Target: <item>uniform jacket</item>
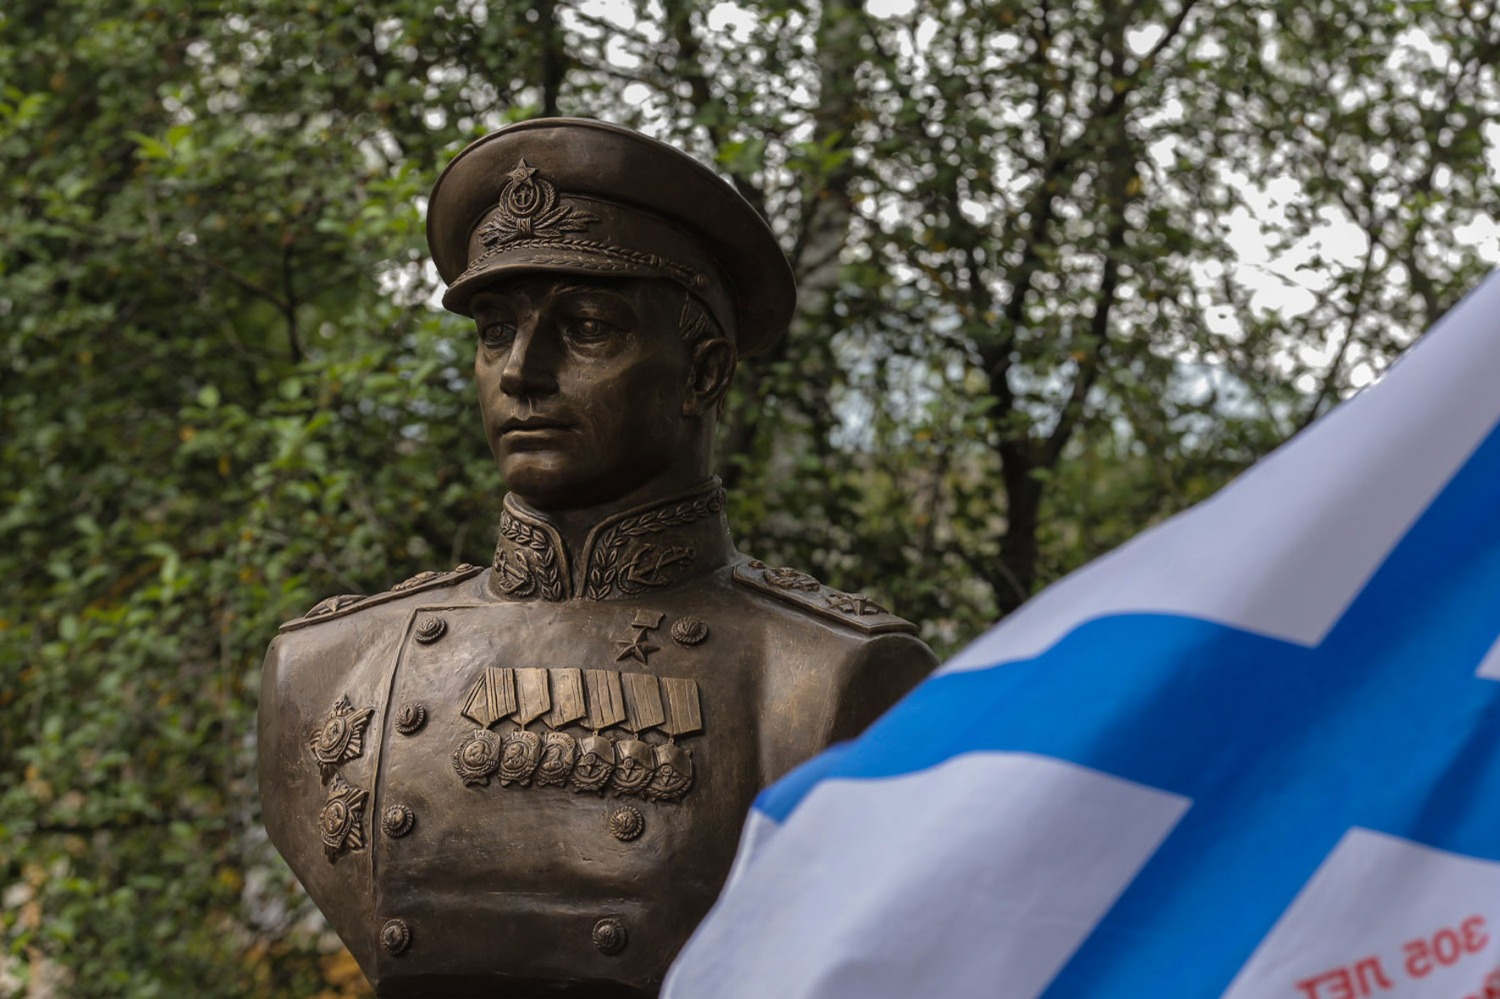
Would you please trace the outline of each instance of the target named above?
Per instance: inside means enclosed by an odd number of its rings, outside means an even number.
[[[741,823],[757,791],[831,742],[853,736],[931,669],[935,660],[910,625],[863,597],[826,588],[804,573],[765,565],[736,553],[722,519],[723,495],[716,483],[596,524],[580,551],[570,552],[546,519],[507,497],[494,563],[420,575],[376,596],[330,598],[282,628],[266,657],[259,725],[260,772],[266,824],[272,839],[382,995],[654,995],[671,959],[715,899],[735,853]]]

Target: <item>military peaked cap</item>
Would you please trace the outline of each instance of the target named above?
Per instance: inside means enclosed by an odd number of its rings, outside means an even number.
[[[477,140],[459,153],[438,178],[429,200],[427,236],[434,263],[448,286],[442,304],[454,312],[471,316],[470,299],[485,285],[505,273],[542,270],[603,276],[667,278],[694,294],[737,343],[741,357],[763,351],[786,331],[795,303],[795,284],[790,268],[771,230],[753,208],[710,169],[678,150],[627,128],[589,119],[543,118],[513,124]]]

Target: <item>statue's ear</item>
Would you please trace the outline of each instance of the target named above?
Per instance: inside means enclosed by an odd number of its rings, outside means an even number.
[[[737,361],[737,351],[732,341],[722,337],[711,337],[700,342],[694,348],[689,371],[689,381],[684,394],[683,412],[685,417],[694,418],[702,416],[717,408],[727,393]]]

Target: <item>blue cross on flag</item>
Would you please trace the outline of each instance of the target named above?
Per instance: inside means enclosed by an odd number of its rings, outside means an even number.
[[[860,737],[813,760],[762,794],[749,818],[729,885],[668,976],[665,999],[701,997],[1208,997],[1237,999],[1500,998],[1500,596],[1500,277],[1493,276],[1376,383],[1212,498],[1057,584],[971,645]]]

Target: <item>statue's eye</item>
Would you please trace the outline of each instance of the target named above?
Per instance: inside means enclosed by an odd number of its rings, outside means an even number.
[[[606,340],[619,333],[618,328],[597,318],[577,317],[567,322],[564,327],[564,332],[569,339],[581,342],[596,342]]]
[[[512,341],[516,333],[515,325],[505,321],[495,320],[482,323],[479,328],[479,337],[484,346],[493,349],[503,348]]]

